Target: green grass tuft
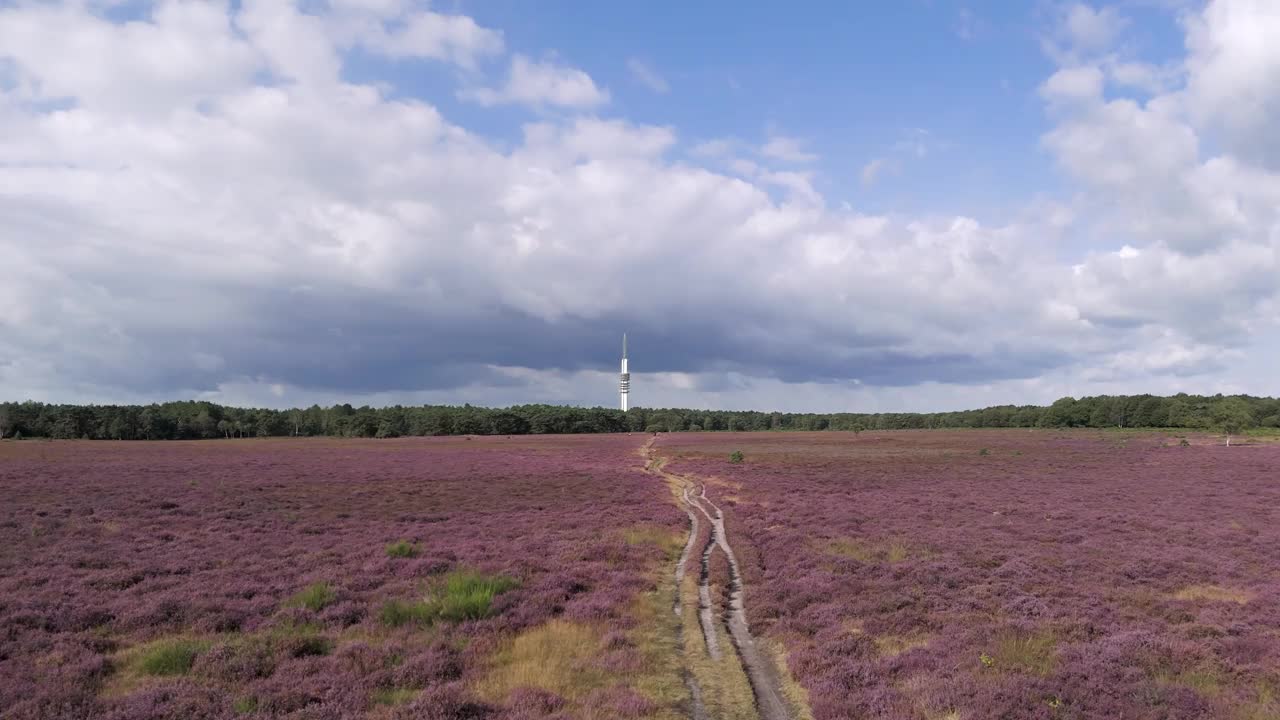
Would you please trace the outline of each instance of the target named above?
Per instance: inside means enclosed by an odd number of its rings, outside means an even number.
[[[735,464],[740,464],[744,461],[744,457],[743,453],[739,450],[734,450],[729,457],[729,462]]]
[[[492,600],[496,596],[518,586],[518,581],[512,578],[496,575],[487,575],[476,572],[463,570],[450,573],[446,576],[443,591],[437,601],[439,606],[438,615],[444,619],[454,621],[487,617],[490,613]]]
[[[258,699],[254,696],[244,696],[236,699],[233,703],[233,709],[236,713],[243,714],[247,714],[255,712],[258,706]]]
[[[389,706],[401,705],[410,701],[418,694],[418,690],[407,688],[378,688],[372,694],[373,702],[378,705]]]
[[[416,545],[406,540],[400,540],[387,546],[386,551],[387,556],[393,558],[410,558],[415,557],[418,553],[418,549]]]
[[[491,614],[493,598],[518,586],[518,580],[500,575],[490,575],[468,570],[453,571],[445,576],[443,584],[426,599],[415,601],[389,600],[384,602],[379,612],[379,620],[384,626],[397,627],[412,623],[427,625],[439,620],[455,622],[487,617]]]
[[[190,671],[197,656],[209,647],[206,641],[183,639],[177,639],[158,643],[147,649],[138,661],[138,669],[143,674],[151,676],[171,676],[184,675]]]
[[[317,613],[332,603],[336,598],[336,592],[325,582],[319,582],[309,586],[286,601],[286,606],[295,607],[304,607]]]
[[[410,602],[392,599],[384,602],[379,611],[379,621],[384,625],[391,627],[399,627],[412,623],[424,625],[429,624],[434,620],[436,612],[433,604],[423,601]]]

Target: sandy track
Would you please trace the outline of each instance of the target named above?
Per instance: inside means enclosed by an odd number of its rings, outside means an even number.
[[[757,712],[762,720],[791,720],[795,713],[783,694],[780,674],[771,657],[761,649],[751,634],[746,618],[744,593],[739,565],[729,540],[722,510],[707,497],[705,484],[697,483],[691,478],[666,472],[654,449],[655,439],[651,438],[643,448],[648,461],[646,469],[680,486],[682,502],[691,520],[691,532],[676,569],[677,587],[683,577],[685,565],[698,533],[698,513],[706,518],[711,527],[710,537],[702,552],[699,585],[699,617],[708,653],[713,658],[719,659],[720,652],[714,627],[714,610],[709,588],[709,567],[712,554],[717,548],[727,557],[730,573],[730,593],[724,617],[729,634],[754,694]],[[675,613],[680,614],[680,598],[677,592]]]
[[[699,534],[699,522],[690,503],[684,502],[683,506],[690,520],[690,532],[678,560],[674,573],[674,583],[673,612],[678,617],[682,616],[683,605],[682,596],[682,584],[688,559],[692,552]],[[690,694],[690,717],[694,720],[711,720],[704,703],[701,689],[688,668],[683,668],[681,675]],[[653,441],[652,437],[642,448],[642,454],[645,459],[644,471],[665,477],[660,461],[655,458],[652,452]],[[685,647],[683,624],[676,624],[676,637],[678,646],[683,654]],[[681,491],[687,493],[687,487]]]

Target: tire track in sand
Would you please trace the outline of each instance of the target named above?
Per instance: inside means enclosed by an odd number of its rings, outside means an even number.
[[[673,613],[680,618],[683,613],[683,606],[681,589],[687,563],[695,545],[699,532],[699,521],[687,499],[682,505],[690,520],[690,532],[678,560],[674,573]],[[691,704],[690,713],[692,720],[710,720],[702,696],[702,691],[689,669],[685,666],[681,673],[686,687],[689,691]],[[653,437],[642,447],[642,454],[645,459],[644,471],[662,476],[661,463],[652,453]],[[676,624],[676,642],[682,653],[686,644],[682,624]],[[687,496],[687,488],[681,491]]]
[[[705,484],[697,483],[688,477],[674,474],[664,469],[654,450],[655,438],[651,438],[643,449],[649,461],[645,466],[649,471],[681,486],[681,498],[691,521],[691,532],[677,567],[677,589],[684,572],[684,567],[698,532],[697,510],[711,524],[711,534],[702,556],[699,582],[700,620],[709,655],[719,658],[719,650],[712,624],[714,620],[710,605],[709,568],[711,555],[717,547],[726,555],[730,572],[730,594],[726,617],[726,626],[754,694],[757,712],[762,720],[792,720],[796,715],[783,693],[780,674],[773,661],[759,646],[751,634],[746,618],[745,603],[740,568],[729,541],[723,511],[707,497]],[[678,589],[675,613],[680,614]]]

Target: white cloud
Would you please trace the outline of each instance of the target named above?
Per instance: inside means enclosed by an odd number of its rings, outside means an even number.
[[[1202,13],[1185,17],[1189,54],[1186,63],[1188,74],[1187,91],[1190,110],[1196,120],[1222,132],[1229,148],[1243,158],[1258,158],[1273,170],[1280,169],[1280,135],[1275,132],[1276,120],[1280,113],[1280,84],[1275,81],[1280,71],[1280,6],[1268,0],[1217,0],[1208,4]]]
[[[648,64],[636,58],[630,58],[627,63],[628,70],[638,82],[654,92],[662,94],[669,92],[669,85],[661,75]]]
[[[551,61],[534,61],[522,55],[515,55],[512,60],[506,83],[502,88],[472,88],[460,91],[459,97],[487,106],[510,103],[517,103],[537,106],[544,105],[572,108],[593,108],[609,102],[609,91],[598,87],[587,73],[577,69],[557,64]]]
[[[860,174],[861,181],[864,188],[873,185],[884,173],[895,170],[896,166],[893,162],[884,158],[875,158],[864,165]]]
[[[1115,8],[1110,7],[1098,9],[1083,3],[1075,3],[1067,8],[1065,22],[1066,35],[1078,50],[1095,51],[1109,48],[1119,35],[1126,23]]]
[[[594,402],[598,379],[609,403],[607,362],[593,354],[624,323],[631,331],[642,403],[797,409],[921,409],[1039,400],[1083,392],[1176,391],[1193,375],[1200,389],[1261,389],[1269,370],[1247,365],[1255,338],[1275,338],[1280,260],[1280,175],[1251,153],[1206,151],[1201,134],[1229,128],[1241,143],[1266,141],[1247,125],[1204,110],[1198,59],[1187,82],[1142,101],[1094,92],[1107,58],[1070,63],[1081,75],[1046,80],[1045,97],[1089,100],[1055,104],[1044,144],[1073,185],[1070,205],[1042,203],[1012,221],[871,215],[826,203],[807,171],[732,157],[754,149],[728,141],[707,143],[690,154],[721,158],[736,174],[714,171],[677,152],[677,129],[595,117],[544,117],[508,147],[477,136],[422,99],[344,80],[345,48],[361,41],[321,13],[301,13],[288,4],[258,2],[237,11],[205,3],[167,5],[148,22],[112,24],[71,5],[26,5],[0,11],[0,52],[20,80],[0,94],[0,396],[102,401],[187,396],[268,404],[339,400],[508,402],[529,399]],[[598,108],[608,97],[584,72],[516,55],[506,84],[474,100]],[[794,165],[815,160],[799,140],[774,135],[758,154]],[[394,36],[408,7],[392,2],[340,12],[364,15]],[[1065,262],[1054,238],[1087,233],[1098,248]],[[449,50],[438,58],[462,65],[485,54]],[[1215,25],[1216,4],[1195,21]],[[1245,82],[1227,94],[1265,91]]]
[[[800,139],[783,135],[772,135],[766,143],[760,147],[759,153],[766,158],[797,164],[811,163],[817,159],[816,155],[806,150],[804,141]]]
[[[1097,66],[1066,67],[1057,71],[1042,84],[1040,92],[1043,97],[1053,103],[1071,102],[1071,103],[1101,100],[1102,96],[1104,79],[1102,71]]]
[[[382,51],[391,56],[432,58],[451,61],[466,67],[474,66],[478,57],[501,54],[504,46],[502,34],[479,26],[471,18],[463,16],[453,16],[424,11],[414,13],[403,19],[403,27],[387,34],[381,43],[370,43],[372,49]]]
[[[738,145],[736,141],[726,138],[719,138],[710,140],[702,141],[692,147],[691,152],[694,156],[713,158],[726,156],[733,152]]]

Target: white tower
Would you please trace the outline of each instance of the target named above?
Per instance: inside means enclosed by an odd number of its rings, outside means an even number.
[[[621,362],[620,380],[619,384],[620,400],[620,409],[625,412],[629,409],[629,393],[630,377],[628,365],[626,335],[624,332],[623,339],[623,350]]]

